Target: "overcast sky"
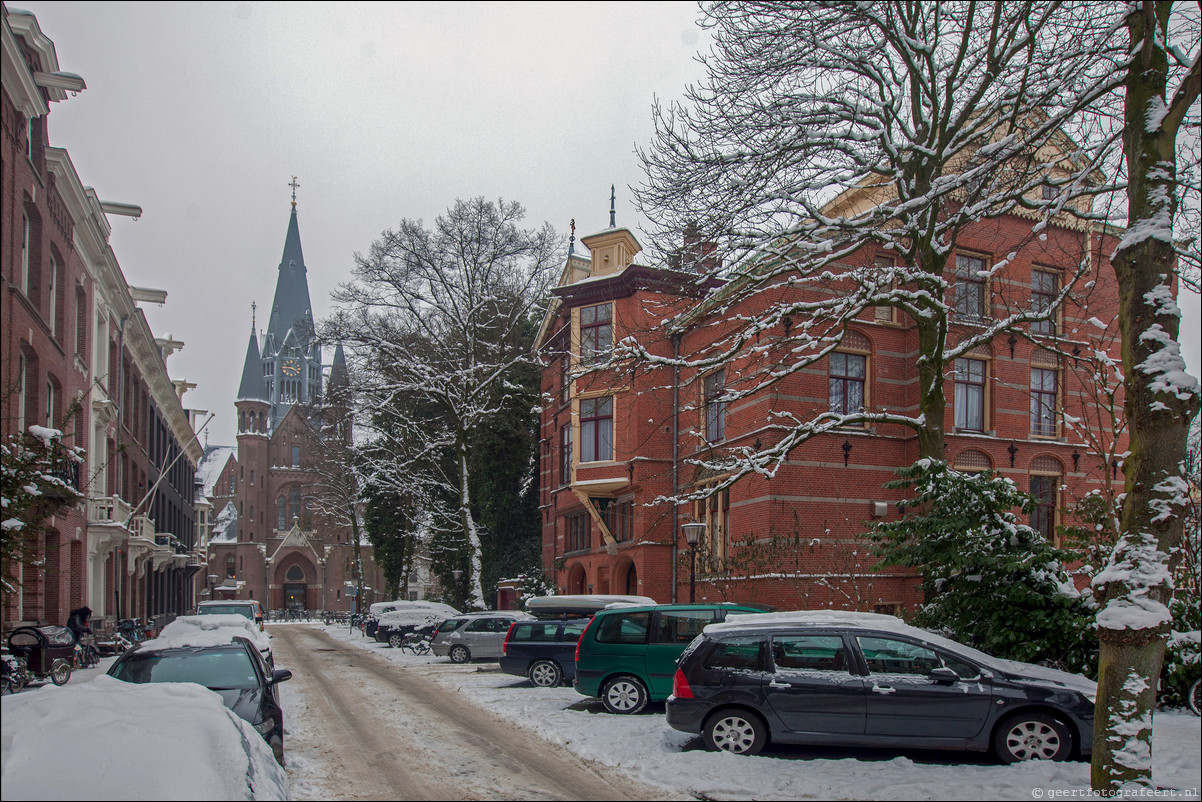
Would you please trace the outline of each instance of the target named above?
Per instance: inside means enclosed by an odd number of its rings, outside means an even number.
[[[565,235],[573,217],[582,236],[608,226],[609,186],[617,184],[618,225],[639,228],[628,188],[643,177],[633,148],[650,141],[652,99],[673,99],[702,73],[693,55],[708,44],[693,3],[175,3],[15,2],[8,7],[31,10],[56,47],[60,69],[84,76],[88,89],[51,107],[49,143],[67,148],[84,184],[95,187],[101,199],[142,205],[141,220],[112,217],[112,245],[129,283],[168,291],[164,307],[142,304],[156,336],[170,334],[187,345],[167,361],[172,377],[198,383],[185,397],[185,406],[218,413],[206,431],[210,444],[234,444],[234,400],[251,327],[251,301],[257,301],[261,328],[269,311],[288,220],[291,176],[296,175],[300,230],[315,316],[330,314],[329,291],[348,278],[354,255],[403,218],[431,220],[458,199],[478,195],[522,202],[530,228],[548,222]],[[1199,373],[1198,299],[1190,298],[1182,337],[1192,373]]]

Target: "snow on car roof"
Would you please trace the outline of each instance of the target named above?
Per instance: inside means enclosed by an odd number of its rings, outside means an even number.
[[[88,681],[43,691],[3,697],[4,714],[0,723],[0,746],[4,755],[2,781],[5,799],[171,799],[183,796],[196,799],[289,799],[287,778],[263,738],[247,723],[227,709],[219,695],[193,683],[126,683],[102,674]]]
[[[143,644],[145,648],[154,650],[187,647],[204,647],[230,644],[235,636],[250,639],[262,652],[271,650],[270,636],[258,630],[258,625],[245,617],[237,614],[211,615],[180,616],[164,627],[158,637]]]

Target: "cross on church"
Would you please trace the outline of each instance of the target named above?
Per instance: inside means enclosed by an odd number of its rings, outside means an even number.
[[[296,205],[296,190],[299,186],[299,183],[297,181],[297,176],[293,175],[292,180],[288,185],[292,188],[292,206],[295,207]]]

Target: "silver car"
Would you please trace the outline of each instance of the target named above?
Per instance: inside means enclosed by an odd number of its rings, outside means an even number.
[[[505,637],[512,623],[517,620],[528,620],[534,617],[521,611],[492,611],[461,615],[447,620],[440,625],[431,642],[431,651],[438,656],[449,656],[453,663],[464,663],[473,659],[500,659]]]

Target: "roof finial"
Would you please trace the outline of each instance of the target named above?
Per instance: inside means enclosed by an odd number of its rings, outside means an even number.
[[[292,189],[292,199],[291,204],[293,209],[297,208],[296,207],[296,190],[299,186],[299,183],[297,181],[297,176],[293,175],[292,180],[289,185]]]
[[[257,306],[256,302],[252,300],[252,334],[255,330],[256,324],[256,312]]]
[[[616,228],[615,207],[616,196],[614,184],[611,184],[611,197],[610,220],[610,228]]]
[[[569,251],[568,253],[569,257],[573,255],[574,251],[575,231],[575,227],[576,227],[574,218],[572,218],[570,222],[570,228],[571,232],[569,246]]]

